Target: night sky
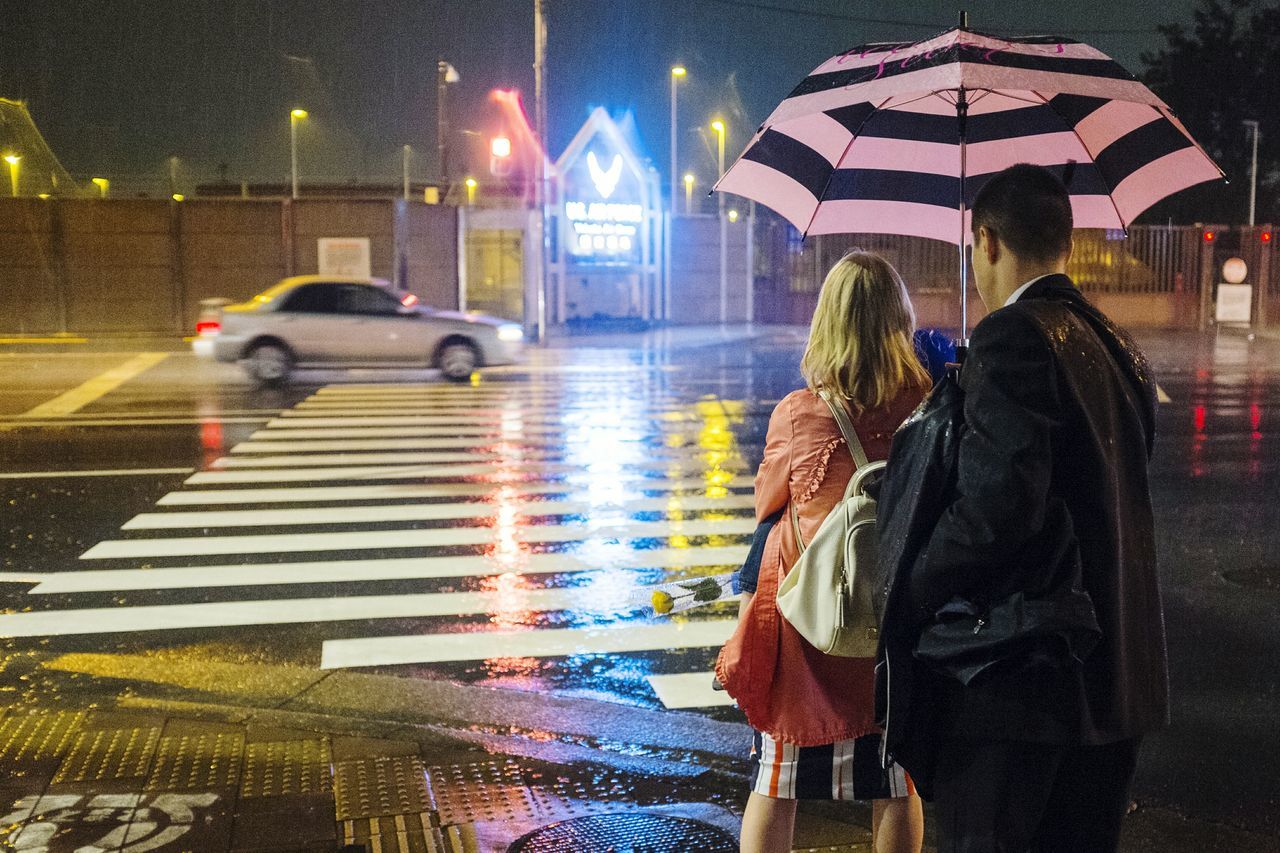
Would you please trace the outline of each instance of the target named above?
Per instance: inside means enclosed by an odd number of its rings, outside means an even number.
[[[126,185],[162,184],[170,155],[179,156],[183,182],[212,179],[224,163],[229,179],[284,181],[288,170],[288,108],[300,104],[312,113],[303,141],[304,175],[315,180],[395,180],[405,142],[419,151],[414,177],[425,178],[435,173],[436,59],[448,58],[463,79],[450,90],[457,129],[490,135],[495,114],[484,101],[492,87],[521,88],[532,114],[532,0],[0,0],[0,97],[24,99],[51,147],[72,175],[105,174]],[[925,38],[955,23],[956,1],[909,0],[895,4],[830,0],[546,0],[549,24],[549,96],[551,153],[558,155],[594,105],[632,112],[649,154],[665,175],[667,156],[669,66],[686,64],[690,75],[681,88],[681,167],[710,175],[714,161],[703,129],[714,112],[729,118],[731,156],[794,84],[828,56],[863,41]],[[1156,24],[1190,20],[1195,0],[1044,3],[968,1],[972,27],[998,33],[1054,32],[1094,44],[1137,73],[1140,53],[1160,46]],[[789,13],[785,8],[878,21]]]

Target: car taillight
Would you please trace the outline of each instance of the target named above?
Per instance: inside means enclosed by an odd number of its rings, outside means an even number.
[[[219,334],[220,330],[220,322],[216,320],[202,320],[197,322],[196,327],[197,336],[213,336]]]

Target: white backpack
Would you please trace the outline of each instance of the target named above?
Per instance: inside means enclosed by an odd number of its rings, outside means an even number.
[[[865,484],[886,466],[884,462],[869,463],[843,404],[832,400],[827,390],[819,389],[819,395],[828,405],[855,461],[855,469],[841,501],[832,509],[807,547],[802,538],[796,506],[791,504],[791,520],[801,555],[777,589],[777,609],[805,640],[826,654],[843,657],[871,657],[876,654],[879,634],[872,596],[878,551],[876,524],[876,501],[864,492]]]

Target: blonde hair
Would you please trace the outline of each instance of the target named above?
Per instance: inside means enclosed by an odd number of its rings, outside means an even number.
[[[854,249],[837,262],[824,279],[813,317],[808,344],[801,362],[801,370],[811,390],[823,388],[849,403],[855,414],[888,404],[905,386],[928,386],[930,380],[914,348],[915,316],[902,278],[889,263],[876,254]]]

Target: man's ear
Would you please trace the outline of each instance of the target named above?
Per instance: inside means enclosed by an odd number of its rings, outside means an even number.
[[[1000,258],[1000,248],[999,241],[995,234],[988,226],[980,225],[977,230],[975,242],[975,249],[985,253],[988,264],[995,265]]]

